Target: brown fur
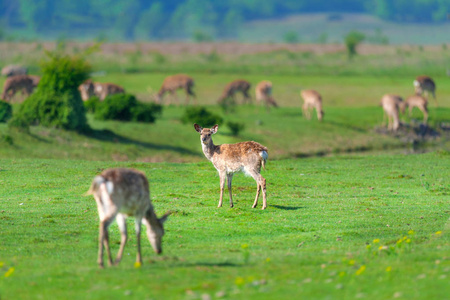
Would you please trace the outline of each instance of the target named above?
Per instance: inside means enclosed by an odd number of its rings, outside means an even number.
[[[25,75],[18,75],[12,76],[7,78],[4,84],[3,88],[3,92],[1,98],[5,101],[10,101],[17,92],[20,91],[27,97],[32,93],[36,85],[35,84],[32,77]]]
[[[82,83],[78,88],[79,91],[82,99],[83,101],[87,101],[90,98],[95,95],[94,90],[94,84],[91,79],[88,79]]]
[[[116,219],[118,225],[121,232],[121,241],[119,251],[115,263],[118,264],[121,260],[127,239],[126,220],[126,216],[135,216],[136,222],[137,252],[136,262],[142,264],[140,244],[140,238],[141,222],[143,222],[147,228],[147,236],[157,254],[162,252],[161,244],[164,233],[163,224],[168,216],[168,212],[160,219],[157,218],[152,204],[150,198],[149,185],[146,176],[138,170],[121,168],[104,170],[100,175],[95,177],[87,194],[93,194],[96,201],[100,220],[99,233],[99,242],[98,263],[100,267],[103,267],[103,253],[105,247],[108,255],[108,264],[112,266],[112,258],[109,243],[108,226]]]
[[[256,88],[255,89],[255,95],[256,103],[260,104],[259,103],[263,100],[265,104],[268,111],[271,105],[275,107],[279,107],[278,106],[275,100],[272,95],[272,84],[270,81],[264,80],[257,84]]]
[[[420,110],[421,110],[424,116],[423,123],[425,124],[427,123],[428,115],[428,110],[427,108],[428,102],[426,98],[422,96],[418,95],[415,95],[408,97],[405,101],[400,104],[400,107],[403,114],[408,107],[409,109],[409,115],[411,118],[413,108],[416,107]]]
[[[418,95],[422,95],[426,93],[428,97],[428,93],[431,93],[437,105],[437,101],[435,93],[436,87],[435,83],[432,78],[428,76],[423,75],[417,77],[414,82],[415,93]]]
[[[125,93],[125,89],[120,86],[112,83],[100,83],[94,82],[94,91],[95,95],[99,97],[100,101],[103,101],[106,97],[110,95],[117,94]]]
[[[175,98],[175,100],[178,104],[178,98],[176,92],[178,89],[182,89],[186,92],[186,96],[185,105],[189,104],[190,96],[192,96],[194,100],[194,105],[196,101],[196,96],[192,89],[195,85],[193,78],[187,75],[183,74],[174,74],[176,75],[169,76],[165,78],[157,95],[157,103],[161,103],[165,93],[170,92],[171,98]],[[167,103],[170,104],[170,99]]]
[[[382,106],[383,110],[383,126],[387,115],[388,119],[388,130],[392,130],[395,131],[399,128],[400,124],[399,117],[399,109],[402,104],[402,98],[397,95],[387,94],[382,97],[380,105]]]
[[[251,86],[251,85],[248,81],[240,79],[231,82],[226,85],[221,96],[218,100],[219,104],[223,101],[228,98],[232,98],[234,102],[235,100],[235,93],[239,92],[243,92],[242,93],[244,97],[243,101],[244,103],[249,102],[251,102],[251,98],[248,92]]]
[[[3,76],[9,77],[12,76],[23,75],[27,75],[28,71],[29,70],[25,67],[18,65],[8,65],[3,68],[2,67],[1,74]]]
[[[307,120],[311,119],[311,114],[310,110],[314,109],[315,108],[316,109],[317,117],[319,121],[322,121],[324,113],[323,111],[322,104],[322,98],[320,94],[316,91],[314,90],[302,90],[300,94],[303,99],[304,103],[302,107],[303,114]]]
[[[230,144],[214,145],[211,135],[217,133],[218,124],[211,128],[201,128],[198,124],[194,124],[195,130],[200,133],[200,137],[203,151],[207,159],[211,161],[216,169],[219,173],[220,181],[220,198],[218,207],[221,207],[223,202],[223,195],[225,183],[227,177],[230,203],[230,207],[233,207],[232,194],[232,177],[235,172],[243,171],[254,178],[257,184],[257,191],[254,203],[252,207],[256,208],[261,189],[263,193],[263,209],[267,208],[266,193],[266,180],[260,175],[261,167],[264,168],[268,153],[268,149],[257,142],[252,141]]]

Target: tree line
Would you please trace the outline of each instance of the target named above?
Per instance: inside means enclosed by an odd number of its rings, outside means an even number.
[[[229,0],[225,1],[203,0],[158,0],[154,1],[144,0],[76,0],[0,0],[0,28],[22,28],[41,34],[58,30],[65,33],[69,30],[96,32],[107,32],[114,30],[124,40],[134,40],[137,34],[153,40],[190,38],[196,35],[196,39],[225,38],[236,37],[242,24],[248,21],[259,19],[280,18],[293,14],[319,12],[339,13],[343,12],[366,13],[387,20],[397,22],[446,22],[450,9],[450,0],[318,0],[314,1],[304,0]]]

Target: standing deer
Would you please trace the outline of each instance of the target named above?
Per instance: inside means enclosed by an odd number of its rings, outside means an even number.
[[[261,167],[265,168],[265,164],[268,158],[268,149],[257,142],[250,141],[233,144],[214,145],[212,139],[212,135],[216,133],[218,129],[218,124],[210,128],[201,128],[198,124],[194,124],[195,129],[199,134],[203,152],[208,160],[210,160],[219,173],[220,181],[220,198],[218,207],[222,207],[225,182],[225,177],[227,179],[230,203],[230,207],[233,207],[232,194],[232,179],[235,172],[242,171],[253,177],[257,184],[257,190],[255,200],[252,209],[257,206],[259,195],[262,189],[263,197],[263,204],[262,209],[267,208],[266,193],[266,179],[260,175]]]
[[[322,107],[322,98],[320,94],[316,91],[314,90],[302,90],[300,94],[303,99],[304,102],[302,106],[303,115],[304,115],[307,120],[311,119],[311,115],[310,110],[314,109],[315,108],[316,109],[317,117],[319,121],[322,121],[324,114]]]
[[[428,115],[428,111],[427,107],[428,103],[427,99],[425,97],[418,95],[414,95],[409,97],[399,105],[402,113],[405,113],[406,108],[409,108],[409,116],[411,117],[413,108],[416,107],[420,110],[421,110],[424,116],[423,123],[425,124],[427,123]]]
[[[192,96],[195,104],[196,100],[196,96],[192,89],[194,85],[194,80],[190,76],[183,74],[178,74],[170,76],[165,78],[159,91],[156,97],[156,102],[161,103],[164,95],[167,91],[170,93],[172,98],[175,98],[176,102],[179,102],[176,92],[179,89],[183,89],[186,93],[186,97],[185,104],[187,105],[190,99],[189,96]],[[167,103],[170,104],[170,99]]]
[[[255,89],[255,95],[256,103],[259,103],[258,104],[262,101],[264,101],[267,108],[268,111],[269,109],[270,104],[271,105],[275,107],[279,107],[278,106],[275,100],[272,96],[272,84],[270,81],[264,80],[257,84],[256,88]]]
[[[380,105],[382,106],[383,110],[383,125],[385,122],[386,114],[388,118],[388,130],[392,130],[396,132],[399,127],[400,123],[399,118],[399,109],[402,104],[402,98],[397,95],[387,94],[382,97]]]
[[[11,77],[9,76],[23,75],[27,75],[28,71],[29,70],[25,67],[18,65],[8,65],[3,68],[2,67],[1,74],[2,76]]]
[[[232,99],[235,104],[235,93],[238,92],[242,92],[242,93],[244,97],[243,101],[244,103],[248,102],[251,103],[251,98],[248,92],[251,86],[249,82],[245,80],[239,79],[240,80],[235,80],[227,84],[224,89],[222,94],[218,100],[218,104],[224,101],[229,98],[233,98]]]
[[[35,88],[35,84],[33,80],[30,76],[26,75],[18,75],[12,76],[7,78],[5,82],[3,87],[3,91],[1,97],[5,101],[10,101],[17,92],[20,91],[28,97],[32,93],[34,88]]]
[[[103,260],[103,253],[105,247],[108,257],[108,264],[112,266],[112,258],[109,243],[108,226],[116,219],[119,228],[121,233],[121,241],[115,264],[118,264],[121,260],[127,239],[127,233],[126,220],[127,216],[134,216],[137,241],[137,254],[136,263],[142,264],[140,240],[141,222],[143,222],[147,229],[147,236],[155,252],[159,255],[162,251],[162,238],[164,234],[164,229],[163,224],[167,220],[169,213],[158,219],[156,215],[150,198],[149,185],[147,178],[142,172],[132,169],[118,168],[104,170],[100,175],[95,177],[87,194],[92,194],[96,201],[100,220],[99,233],[99,241],[98,264],[102,269],[104,265]]]
[[[417,95],[421,95],[425,93],[426,93],[428,98],[428,94],[431,93],[437,105],[437,100],[435,94],[436,85],[435,84],[433,80],[433,79],[428,76],[422,75],[423,76],[419,76],[414,80],[413,85],[414,83],[415,92]]]
[[[95,91],[94,84],[91,79],[88,79],[82,83],[78,88],[79,91],[81,96],[82,100],[85,101],[89,100],[91,97],[95,95]]]
[[[102,83],[94,82],[94,94],[99,97],[100,101],[103,101],[106,97],[110,95],[117,94],[125,93],[125,91],[121,86],[111,83]]]

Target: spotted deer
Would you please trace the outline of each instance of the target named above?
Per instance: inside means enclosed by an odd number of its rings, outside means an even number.
[[[243,101],[245,103],[250,103],[251,102],[251,98],[249,94],[248,93],[251,86],[251,85],[248,81],[240,79],[231,82],[226,85],[224,89],[222,94],[218,100],[218,103],[221,103],[227,99],[230,98],[235,102],[235,95],[237,92],[241,92],[244,96]]]
[[[399,116],[399,108],[401,107],[403,100],[400,96],[391,94],[387,94],[382,97],[380,105],[382,106],[383,110],[383,126],[387,115],[388,121],[388,130],[390,130],[397,131],[400,125]]]
[[[189,104],[190,97],[191,95],[195,104],[196,100],[196,96],[192,89],[194,86],[194,80],[190,76],[183,74],[178,74],[170,76],[165,78],[159,91],[156,97],[156,101],[161,104],[164,94],[168,92],[171,94],[171,98],[175,98],[176,102],[179,102],[176,92],[178,89],[182,89],[186,92],[186,96],[185,105]],[[170,99],[167,103],[170,104]]]
[[[121,260],[127,239],[127,233],[126,220],[127,216],[135,216],[135,228],[137,240],[137,252],[136,263],[142,264],[140,239],[141,223],[143,222],[146,227],[147,236],[155,252],[159,255],[162,251],[162,238],[164,234],[164,229],[163,224],[167,220],[169,213],[166,213],[162,218],[157,218],[150,198],[149,183],[144,173],[134,169],[118,168],[104,170],[100,175],[95,177],[87,194],[92,194],[96,201],[100,220],[99,231],[99,240],[98,263],[99,267],[104,268],[103,258],[104,248],[106,248],[108,259],[108,264],[112,266],[112,259],[109,242],[108,228],[115,218],[121,233],[121,238],[120,247],[114,264],[118,264]]]
[[[260,175],[261,167],[265,168],[265,164],[268,158],[268,149],[257,142],[250,141],[233,144],[214,145],[212,139],[212,135],[216,133],[218,129],[218,124],[210,128],[203,128],[197,124],[193,124],[195,129],[199,133],[203,152],[207,159],[212,162],[219,174],[220,180],[220,197],[218,207],[222,207],[225,182],[226,177],[227,179],[229,193],[230,207],[233,207],[232,194],[232,180],[234,173],[241,171],[253,177],[257,184],[257,190],[255,199],[252,208],[256,208],[261,190],[263,195],[263,204],[262,209],[267,208],[266,193],[266,179]]]
[[[437,100],[435,94],[436,87],[435,83],[431,77],[423,75],[418,77],[414,80],[413,85],[414,83],[415,93],[418,95],[422,95],[426,92],[427,98],[429,93],[431,93],[437,105]]]
[[[120,86],[112,83],[102,83],[94,82],[94,94],[99,97],[100,101],[103,101],[107,96],[117,94],[125,93],[125,89]]]
[[[270,81],[264,80],[257,84],[256,88],[255,89],[255,99],[257,104],[260,104],[263,100],[268,110],[271,105],[275,107],[279,107],[278,106],[275,100],[272,95],[272,84]]]
[[[315,108],[316,109],[317,117],[319,121],[322,121],[324,114],[322,106],[322,98],[320,94],[316,91],[314,90],[302,90],[300,94],[303,99],[304,102],[302,106],[302,112],[306,119],[310,120],[311,118],[311,113],[310,111]]]
[[[33,91],[36,85],[31,76],[25,75],[16,75],[7,78],[5,82],[3,87],[3,91],[1,97],[5,101],[10,101],[17,92],[21,91],[22,94],[28,97]]]
[[[400,108],[402,113],[405,113],[406,108],[409,108],[409,115],[411,118],[413,108],[416,107],[420,110],[421,110],[424,116],[423,123],[425,124],[427,123],[428,115],[428,110],[427,108],[428,102],[426,98],[420,95],[414,95],[409,97],[404,101],[400,103]]]

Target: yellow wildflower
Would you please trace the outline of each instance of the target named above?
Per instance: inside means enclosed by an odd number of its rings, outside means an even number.
[[[242,244],[241,247],[242,249],[246,249],[250,246],[247,244]]]
[[[0,260],[0,268],[3,267],[4,263],[5,262],[1,262]]]
[[[238,285],[243,285],[245,282],[244,278],[240,277],[237,277],[235,280],[235,284]]]
[[[339,274],[340,277],[342,277],[346,275],[346,272],[345,271],[341,271]]]
[[[413,235],[415,233],[414,230],[409,230],[408,233],[408,235]]]
[[[365,265],[362,265],[356,272],[355,274],[359,276],[360,275],[365,271],[366,267]]]
[[[389,266],[386,268],[386,272],[390,272],[392,270],[391,266]]]
[[[5,272],[4,277],[8,277],[12,275],[13,274],[15,269],[13,268],[15,267],[10,267],[6,273]]]
[[[439,235],[443,234],[442,233],[442,231],[438,231],[434,234]]]
[[[354,265],[355,264],[355,260],[351,260],[347,263],[349,263],[349,265]]]
[[[371,249],[371,245],[369,244],[370,245],[366,245],[366,249],[370,250]]]
[[[143,265],[139,262],[135,262],[134,265],[135,268],[139,268]]]
[[[267,262],[267,263],[271,261],[271,260],[268,256],[265,261]]]
[[[375,244],[380,242],[380,239],[374,239],[373,242]]]
[[[406,243],[410,243],[411,241],[411,239],[409,237],[406,241]]]

